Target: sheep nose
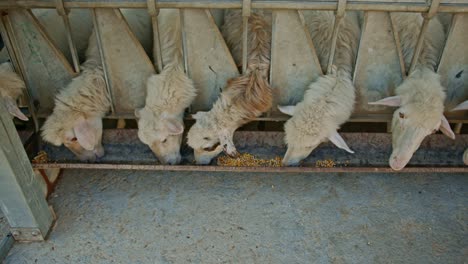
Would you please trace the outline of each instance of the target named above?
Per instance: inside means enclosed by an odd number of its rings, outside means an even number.
[[[392,158],[391,157],[390,163],[390,167],[394,170],[400,170],[404,168],[406,164],[406,162],[402,159],[396,156]]]

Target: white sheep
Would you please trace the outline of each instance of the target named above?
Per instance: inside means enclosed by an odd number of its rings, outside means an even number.
[[[4,99],[5,105],[8,111],[11,115],[16,117],[26,122],[28,119],[21,111],[17,106],[16,101],[22,94],[25,88],[25,84],[24,82],[16,72],[15,74],[13,67],[10,62],[5,62],[0,65],[0,96]]]
[[[467,100],[457,106],[453,109],[451,110],[453,111],[468,110],[468,100]],[[463,155],[463,160],[465,165],[468,165],[468,149],[466,149]]]
[[[352,71],[358,47],[360,29],[356,12],[347,12],[342,22],[338,35],[334,65],[332,72],[320,77],[308,87],[305,93],[303,101],[294,106],[279,106],[279,111],[292,116],[285,124],[285,138],[288,148],[282,162],[285,166],[297,165],[313,151],[320,143],[329,140],[337,146],[351,153],[354,153],[347,145],[337,131],[341,125],[348,120],[353,110],[355,99],[355,90],[352,80]],[[333,12],[317,11],[306,11],[304,15],[321,62],[322,68],[326,68],[330,50],[334,21]]]
[[[75,154],[80,160],[95,161],[96,157],[100,157],[104,155],[104,150],[101,143],[102,133],[102,119],[109,110],[110,106],[110,101],[107,92],[95,33],[90,36],[89,46],[86,53],[86,60],[81,66],[82,71],[80,75],[76,77],[63,89],[56,95],[53,113],[48,117],[42,128],[42,136],[44,140],[58,146],[63,144]]]
[[[145,107],[134,112],[138,119],[138,135],[140,140],[151,148],[161,163],[166,164],[177,164],[181,161],[180,149],[182,138],[182,134],[184,130],[183,117],[185,109],[190,106],[196,95],[196,90],[191,79],[188,78],[184,72],[182,52],[181,30],[179,14],[179,11],[175,9],[161,9],[158,17],[161,47],[163,58],[164,68],[160,74],[150,76],[147,82],[147,94]]]
[[[110,109],[111,102],[107,92],[103,69],[97,42],[97,38],[94,30],[89,39],[89,43],[86,52],[86,60],[81,66],[82,71],[79,76],[75,77],[64,89],[60,90],[55,99],[55,106],[53,112],[47,119],[42,128],[42,136],[44,140],[58,146],[63,144],[75,154],[81,160],[95,161],[96,157],[101,157],[105,154],[101,143],[102,135],[102,119]],[[130,27],[136,29],[143,27],[140,31],[150,33],[150,20],[147,12],[129,10],[123,10],[124,17],[126,17]],[[150,41],[151,37],[140,34],[139,39],[146,42]],[[141,43],[146,47],[151,46],[146,43]]]
[[[393,150],[389,162],[392,169],[397,170],[403,169],[410,160],[413,154],[419,147],[425,137],[439,130],[454,140],[455,136],[443,114],[444,110],[445,89],[440,82],[440,76],[434,71],[444,44],[444,31],[439,19],[435,17],[429,21],[428,30],[424,36],[424,42],[422,51],[415,69],[396,89],[396,96],[385,98],[371,104],[399,107],[394,113],[392,123],[392,140]],[[413,13],[394,13],[394,20],[399,35],[406,68],[409,68],[415,49],[423,18],[421,14]]]
[[[272,94],[268,79],[268,74],[270,63],[271,19],[271,13],[264,11],[257,11],[249,17],[248,23],[249,27],[248,38],[248,54],[247,69],[245,73],[228,81],[227,85],[209,112],[198,112],[193,116],[196,122],[188,132],[188,145],[194,149],[196,164],[208,164],[216,156],[224,150],[228,155],[233,156],[238,154],[233,142],[233,135],[236,129],[271,108],[272,100]],[[230,10],[225,12],[225,23],[222,29],[228,45],[233,52],[235,58],[239,56],[242,39],[242,18],[240,10]]]

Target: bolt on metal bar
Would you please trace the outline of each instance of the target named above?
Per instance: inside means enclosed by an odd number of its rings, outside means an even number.
[[[396,28],[396,24],[393,17],[392,13],[389,13],[391,28],[392,26],[393,35],[395,43],[395,45],[399,59],[401,74],[402,78],[405,79],[406,77],[406,68],[403,53],[402,51],[400,38],[398,33],[398,29]]]
[[[423,14],[424,18],[424,19],[418,39],[414,54],[412,59],[410,68],[408,74],[409,75],[414,70],[416,66],[423,47],[425,34],[427,31],[429,23],[433,16],[435,16],[439,7],[440,3],[441,0],[433,0],[429,9],[427,13]]]
[[[148,13],[150,14],[152,22],[153,36],[153,57],[157,72],[159,73],[162,71],[164,64],[163,64],[161,47],[159,30],[159,26],[158,19],[159,9],[156,8],[156,4],[157,0],[147,0],[148,9]]]
[[[103,68],[104,76],[105,81],[108,94],[109,94],[109,98],[111,102],[111,113],[115,115],[115,106],[114,97],[110,82],[107,71],[108,71],[106,63],[105,64],[104,54],[100,31],[99,29],[96,11],[93,7],[92,12],[93,16],[94,32],[97,42],[100,55],[101,59],[101,63]]]
[[[12,27],[11,22],[8,16],[2,16],[2,19],[0,19],[0,31],[9,54],[17,73],[25,80],[26,73],[23,59],[22,54],[18,49],[18,44],[14,35],[15,34],[8,34],[14,32]],[[28,108],[32,118],[34,126],[34,131],[37,132],[39,131],[39,123],[38,119],[37,114],[38,109],[35,107],[32,96],[30,91],[30,87],[27,85],[25,90],[25,94],[27,99],[28,104]]]
[[[71,28],[68,16],[69,10],[64,9],[64,5],[63,0],[55,0],[57,5],[56,9],[57,9],[58,14],[62,17],[64,25],[67,38],[67,40],[72,57],[73,63],[74,68],[76,73],[79,73],[80,71],[78,54],[77,53],[76,46],[73,40]]]
[[[328,63],[327,68],[327,74],[331,72],[333,64],[333,62],[336,50],[336,45],[341,23],[342,20],[345,15],[346,4],[347,0],[339,0],[337,5],[337,9],[336,11],[332,38],[330,51]]]

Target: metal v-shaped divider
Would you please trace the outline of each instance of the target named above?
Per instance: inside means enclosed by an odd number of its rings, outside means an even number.
[[[95,8],[93,12],[95,28],[97,34],[103,63],[110,96],[112,103],[112,113],[118,116],[122,114],[133,115],[134,109],[143,107],[145,103],[146,91],[146,81],[150,75],[156,73],[153,64],[140,43],[128,25],[119,9]]]
[[[310,83],[322,75],[322,71],[310,33],[306,25],[301,11],[295,10],[286,10],[282,11],[273,11],[272,18],[272,34],[271,57],[270,79],[273,92],[274,101],[270,113],[280,113],[276,105],[294,105],[302,100],[304,93],[307,89]]]
[[[5,27],[13,47],[13,53],[18,67],[24,78],[27,88],[35,109],[30,110],[33,111],[50,113],[54,106],[54,97],[57,91],[66,86],[76,74],[70,64],[60,50],[56,48],[39,22],[30,11],[22,9],[9,10],[8,16],[5,17]]]
[[[211,12],[207,9],[181,9],[181,15],[184,44],[184,53],[186,64],[187,74],[194,82],[198,94],[192,105],[191,109],[192,113],[202,110],[206,111],[211,109],[212,105],[217,99],[222,90],[226,85],[228,79],[240,75],[234,61],[221,33],[216,24]]]
[[[388,12],[371,12],[365,12],[364,17],[359,48],[354,74],[354,83],[357,90],[357,101],[355,110],[355,114],[381,113],[392,114],[394,109],[388,107],[368,105],[368,102],[373,102],[394,94],[394,89],[403,81],[404,71],[404,64],[400,55],[399,49],[400,43],[395,38],[396,34],[393,30],[391,18]]]
[[[447,112],[454,108],[454,107],[468,98],[468,14],[455,14],[452,21],[449,33],[447,38],[445,47],[437,70],[441,77],[442,84],[447,90],[447,96],[445,105]],[[465,114],[460,112],[452,114]]]

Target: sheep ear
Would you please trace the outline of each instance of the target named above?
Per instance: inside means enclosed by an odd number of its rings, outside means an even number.
[[[291,105],[289,106],[279,106],[278,104],[277,108],[283,113],[288,115],[293,116],[293,115],[295,111],[296,106]]]
[[[450,111],[468,110],[468,100],[460,104]]]
[[[397,107],[401,105],[401,97],[399,96],[393,96],[391,97],[387,97],[378,101],[374,102],[370,102],[367,104],[374,105],[379,105],[388,106]]]
[[[452,139],[455,139],[455,135],[451,128],[449,123],[445,116],[442,116],[441,124],[439,128],[440,131],[447,136]]]
[[[7,98],[9,97],[5,98],[5,104],[7,109],[10,114],[16,117],[21,120],[26,121],[30,120],[21,112],[21,111],[14,100],[11,98]]]
[[[134,114],[136,118],[139,118],[137,119],[141,118],[141,112],[143,108],[138,108],[134,110]]]
[[[354,153],[348,146],[344,140],[339,134],[337,131],[334,131],[328,138],[331,142],[339,148],[343,149],[350,153]]]
[[[83,117],[80,117],[76,123],[75,122],[74,131],[75,135],[79,143],[84,149],[89,150],[93,150],[94,148],[94,144],[96,141],[95,135],[93,132],[92,126],[88,120]]]
[[[178,135],[183,133],[184,129],[184,128],[183,124],[179,121],[175,119],[167,119],[165,123],[165,127],[167,128],[170,135]]]
[[[192,118],[196,120],[200,119],[208,112],[202,111],[198,111],[197,113],[192,115]]]

